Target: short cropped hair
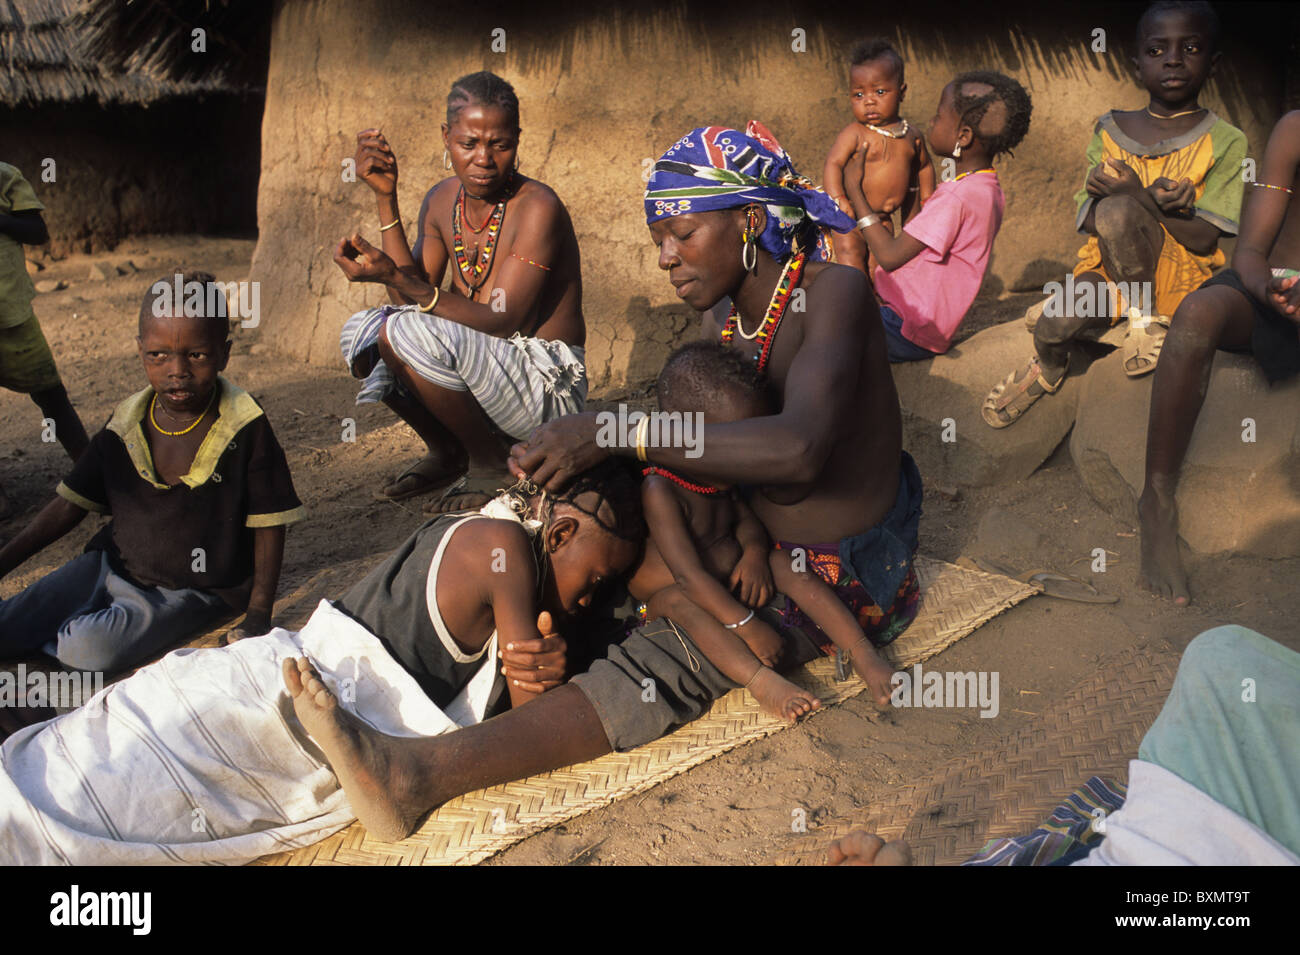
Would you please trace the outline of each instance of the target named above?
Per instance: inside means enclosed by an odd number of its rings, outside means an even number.
[[[226,297],[225,286],[210,273],[199,270],[190,270],[162,276],[150,284],[143,298],[138,318],[138,333],[142,332],[147,319],[165,314],[212,320],[212,331],[225,337],[229,336],[229,303]],[[201,291],[194,288],[195,283],[201,287]]]
[[[1221,26],[1219,16],[1210,3],[1203,0],[1158,0],[1149,5],[1143,12],[1135,27],[1135,55],[1140,56],[1149,21],[1161,13],[1174,12],[1189,14],[1203,20],[1207,28],[1211,50],[1218,51],[1220,42]]]
[[[850,67],[877,60],[884,59],[889,61],[900,84],[904,81],[904,62],[889,40],[882,38],[873,38],[857,41],[850,53]]]
[[[720,394],[732,399],[749,402],[762,401],[764,397],[764,384],[755,362],[734,349],[712,341],[698,340],[681,346],[669,356],[657,380],[657,396],[660,409],[664,411],[702,412],[718,401]]]
[[[963,125],[969,126],[984,145],[992,158],[1004,153],[1011,154],[1014,147],[1020,143],[1028,131],[1032,109],[1031,97],[1017,81],[1000,73],[983,70],[964,72],[953,79],[954,107]],[[991,90],[979,94],[965,93],[964,86],[976,84],[991,86]],[[990,108],[996,103],[1002,104],[1001,116],[989,116]]]
[[[490,71],[481,71],[463,76],[454,82],[447,99],[447,125],[453,125],[462,110],[469,105],[495,106],[504,110],[515,131],[518,132],[520,115],[518,98],[511,84]]]

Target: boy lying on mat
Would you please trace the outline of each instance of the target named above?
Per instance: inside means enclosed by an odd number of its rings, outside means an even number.
[[[136,864],[240,862],[313,843],[360,817],[375,837],[399,839],[418,822],[392,810],[394,792],[375,785],[363,768],[366,732],[431,737],[485,719],[505,685],[515,706],[557,685],[564,677],[567,650],[552,622],[585,608],[602,580],[625,573],[635,559],[644,532],[635,473],[613,462],[591,469],[561,496],[508,491],[476,514],[443,516],[422,526],[394,554],[335,603],[323,601],[300,633],[282,630],[220,648],[178,650],[96,695],[89,704],[61,717],[20,730],[0,746],[0,864]]]

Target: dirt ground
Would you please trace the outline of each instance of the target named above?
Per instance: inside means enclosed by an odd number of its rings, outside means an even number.
[[[1120,597],[1114,606],[1092,606],[1036,596],[997,617],[932,661],[943,670],[995,670],[1000,673],[1001,707],[997,717],[983,720],[976,710],[907,709],[880,715],[861,698],[830,708],[792,729],[739,748],[642,794],[527,839],[491,861],[502,864],[755,863],[791,846],[791,812],[803,808],[810,828],[879,799],[900,783],[933,772],[954,756],[993,748],[1125,647],[1147,647],[1154,653],[1178,654],[1190,639],[1210,626],[1240,622],[1299,650],[1300,560],[1272,561],[1239,557],[1189,558],[1194,604],[1181,610],[1136,588],[1137,529],[1119,522],[1088,498],[1063,447],[1027,481],[996,488],[927,494],[921,529],[921,552],[945,560],[982,555],[1025,569],[1048,568],[1090,578],[1101,592]],[[401,504],[375,502],[372,490],[416,456],[419,441],[382,406],[354,406],[356,384],[341,367],[311,367],[281,360],[257,344],[256,331],[238,331],[227,374],[261,401],[286,452],[309,518],[289,531],[281,594],[322,567],[359,557],[377,561],[423,520],[419,499]],[[145,384],[134,342],[137,306],[149,283],[181,266],[208,269],[223,281],[247,279],[254,241],[171,236],[130,239],[112,253],[53,261],[36,278],[67,281],[67,289],[37,296],[35,306],[76,408],[91,433],[103,425],[116,403]],[[26,396],[0,391],[0,479],[15,505],[15,516],[0,524],[0,539],[9,539],[46,503],[69,464],[58,444],[42,443],[39,412]],[[8,596],[75,555],[100,523],[92,515],[77,530],[0,582],[0,596]],[[978,303],[969,330],[1017,315],[1026,304],[1023,297]],[[1090,574],[1091,552],[1097,546],[1108,550],[1107,572]],[[341,440],[346,417],[356,419],[356,442]],[[94,265],[111,277],[90,278]]]

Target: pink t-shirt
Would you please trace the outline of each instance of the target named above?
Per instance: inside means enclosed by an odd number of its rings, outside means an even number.
[[[875,288],[882,301],[902,318],[901,330],[905,339],[937,353],[945,351],[981,286],[995,237],[1000,227],[1006,203],[995,172],[977,172],[939,185],[918,214],[904,226],[904,231],[926,245],[917,256],[890,273],[879,266],[875,273]]]

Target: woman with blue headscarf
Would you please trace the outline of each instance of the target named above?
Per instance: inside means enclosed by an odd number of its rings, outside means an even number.
[[[616,447],[600,440],[596,414],[570,415],[550,421],[512,449],[512,468],[554,491],[607,454],[634,456],[662,470],[681,468],[716,483],[753,486],[750,504],[779,547],[791,551],[796,569],[812,569],[828,582],[877,646],[891,642],[914,618],[919,594],[913,564],[922,487],[914,462],[901,448],[901,422],[878,309],[864,274],[854,269],[825,262],[826,230],[848,231],[854,224],[831,199],[798,174],[788,156],[765,126],[752,121],[744,132],[720,126],[697,127],[673,144],[654,165],[645,196],[646,221],[659,251],[659,264],[681,299],[702,313],[701,337],[722,341],[752,359],[766,378],[778,414],[723,424],[704,423],[701,447],[652,447],[639,430]],[[530,705],[593,708],[609,745],[619,750],[641,744],[702,713],[710,701],[733,687],[703,659],[700,671],[675,636],[640,628],[582,675]],[[830,642],[789,602],[768,617],[782,631],[787,664],[804,663]],[[639,691],[647,674],[659,685],[684,688],[643,703]],[[687,632],[705,617],[687,604],[672,619]],[[574,742],[563,757],[588,758],[593,754]],[[556,718],[568,721],[574,713],[557,711]]]

